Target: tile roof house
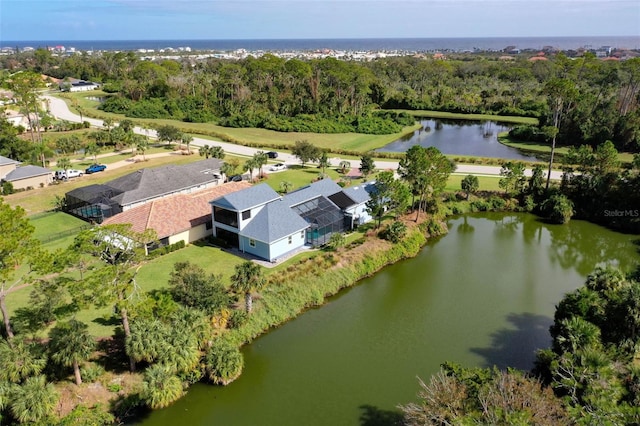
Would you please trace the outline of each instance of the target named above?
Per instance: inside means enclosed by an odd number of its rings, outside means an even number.
[[[167,245],[182,241],[186,244],[202,239],[211,234],[211,227],[212,223],[210,199],[225,196],[250,187],[249,182],[230,182],[225,184],[187,194],[179,194],[154,200],[106,219],[102,224],[131,224],[134,232],[142,232],[148,229],[155,230],[161,245]]]
[[[20,166],[20,162],[10,159],[6,157],[0,156],[0,181],[6,182],[10,182],[15,190],[43,187],[53,182],[53,171],[42,167],[31,165]]]
[[[106,218],[145,204],[154,200],[177,194],[187,194],[222,184],[223,178],[220,169],[222,161],[218,159],[206,159],[183,165],[169,165],[161,167],[142,169],[100,185],[91,185],[73,190],[66,193],[66,211],[79,217],[99,222]]]
[[[333,233],[341,232],[372,219],[366,211],[366,202],[369,198],[364,186],[356,187],[348,192],[329,179],[324,179],[293,192],[281,196],[267,185],[261,184],[210,201],[213,217],[213,235],[225,240],[242,251],[270,261],[273,261],[306,245],[315,246],[326,244]]]

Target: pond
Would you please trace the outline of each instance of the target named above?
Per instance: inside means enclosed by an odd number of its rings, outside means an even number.
[[[416,144],[425,147],[433,146],[445,154],[511,159],[515,160],[536,161],[534,156],[499,143],[497,137],[499,133],[509,131],[511,127],[504,124],[491,121],[485,121],[426,119],[420,122],[421,128],[377,150],[381,152],[404,152]]]
[[[399,415],[396,405],[414,400],[419,389],[417,377],[428,380],[443,361],[453,361],[466,366],[511,366],[529,370],[532,366],[535,350],[550,345],[548,329],[552,322],[554,308],[564,294],[580,286],[595,266],[609,263],[630,270],[640,259],[633,241],[639,237],[619,234],[586,222],[574,221],[565,226],[544,224],[533,215],[492,213],[459,217],[449,220],[450,234],[428,244],[417,257],[394,264],[330,300],[326,305],[310,311],[259,338],[244,348],[245,370],[240,379],[225,388],[200,384],[191,388],[186,396],[167,409],[152,412],[141,424],[148,425],[262,425],[266,426],[309,425],[391,425]]]

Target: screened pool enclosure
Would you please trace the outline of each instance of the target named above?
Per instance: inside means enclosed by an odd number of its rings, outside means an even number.
[[[346,218],[342,211],[333,203],[323,196],[321,196],[297,205],[292,206],[293,211],[300,215],[310,226],[306,234],[306,243],[315,247],[323,245],[329,242],[331,235],[338,232],[344,232],[346,228],[345,224]]]

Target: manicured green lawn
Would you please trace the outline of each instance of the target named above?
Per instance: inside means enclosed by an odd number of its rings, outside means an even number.
[[[479,190],[484,191],[502,191],[498,184],[501,177],[478,176],[479,184]],[[446,188],[447,191],[461,191],[461,181],[464,179],[465,175],[451,175],[448,180]]]
[[[291,191],[306,186],[315,181],[321,172],[321,170],[315,166],[308,166],[304,167],[297,165],[290,165],[287,170],[280,172],[270,174],[266,170],[266,178],[264,182],[277,192],[280,192],[280,182],[287,181],[293,184]],[[337,172],[334,168],[327,168],[325,172],[330,178],[336,180],[343,176]]]
[[[68,214],[61,212],[51,212],[30,218],[30,222],[35,228],[34,237],[44,241],[56,236],[55,234],[61,233],[75,229],[88,224],[86,222]]]

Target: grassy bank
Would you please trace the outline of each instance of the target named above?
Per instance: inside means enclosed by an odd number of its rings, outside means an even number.
[[[535,142],[520,141],[514,140],[509,136],[507,132],[503,132],[498,135],[498,141],[503,145],[518,149],[520,151],[549,157],[551,152],[551,148],[550,144]],[[556,146],[555,155],[557,160],[561,160],[569,151],[570,147],[564,146]],[[621,152],[618,156],[619,161],[623,163],[631,163],[633,160],[633,154],[629,153]]]
[[[416,117],[427,118],[436,118],[462,120],[494,121],[498,122],[507,123],[521,124],[538,125],[538,119],[531,117],[509,116],[505,116],[486,114],[478,114],[456,113],[439,111],[419,110],[393,110],[397,112],[405,112]]]
[[[356,284],[362,279],[372,275],[384,267],[403,259],[416,256],[427,241],[426,221],[419,225],[410,220],[406,220],[409,230],[408,234],[401,242],[394,244],[378,238],[372,230],[366,236],[335,252],[325,252],[313,258],[291,264],[285,269],[270,276],[269,283],[261,293],[255,310],[246,324],[237,329],[229,330],[224,336],[234,343],[239,345],[249,342],[261,334],[297,316],[305,310],[311,307],[322,305],[328,297],[337,293],[342,289]],[[437,228],[445,232],[446,227],[440,224]]]

